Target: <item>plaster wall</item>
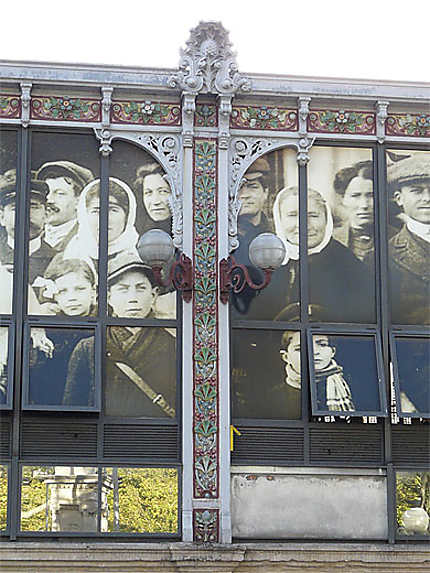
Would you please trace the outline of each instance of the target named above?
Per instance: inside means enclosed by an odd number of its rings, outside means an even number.
[[[332,469],[329,475],[314,473],[279,473],[259,468],[258,473],[232,473],[232,537],[246,539],[284,539],[288,538],[368,540],[382,539],[387,537],[387,502],[386,479],[383,475],[349,475]]]

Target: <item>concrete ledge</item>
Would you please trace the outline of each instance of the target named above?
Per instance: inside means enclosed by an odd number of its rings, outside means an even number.
[[[352,573],[359,572],[380,572],[399,573],[421,571],[430,572],[430,548],[428,544],[406,544],[390,545],[386,544],[292,543],[256,543],[206,546],[182,543],[118,543],[22,542],[2,542],[0,546],[0,572],[64,573],[129,573],[133,572],[150,573],[202,573],[274,573],[311,571],[315,573],[331,573],[336,571]]]

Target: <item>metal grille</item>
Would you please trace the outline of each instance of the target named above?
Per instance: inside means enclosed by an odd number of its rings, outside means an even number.
[[[288,428],[256,427],[237,427],[241,434],[241,436],[235,435],[234,440],[234,449],[232,453],[232,464],[241,464],[269,465],[277,464],[283,465],[300,464],[304,463],[304,429]]]
[[[8,458],[10,455],[10,424],[9,420],[0,420],[0,461],[4,458]]]
[[[414,464],[421,464],[428,468],[430,464],[430,426],[426,424],[409,426],[395,426],[392,430],[392,459],[395,464],[403,464],[407,465]]]
[[[62,457],[73,456],[84,458],[96,457],[97,453],[97,425],[95,424],[76,422],[71,423],[65,420],[24,420],[22,424],[21,435],[22,440],[21,445],[23,457],[43,456],[49,456],[54,455]]]
[[[367,428],[360,425],[360,427],[314,428],[310,428],[310,459],[311,463],[323,462],[328,464],[333,463],[352,463],[383,464],[383,435],[381,427]]]
[[[177,461],[179,460],[180,455],[178,439],[178,430],[177,426],[163,425],[112,424],[104,426],[104,456],[108,458],[121,458],[146,459],[150,458]]]

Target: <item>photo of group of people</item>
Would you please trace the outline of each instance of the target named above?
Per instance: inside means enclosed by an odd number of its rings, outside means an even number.
[[[327,146],[316,146],[311,149],[308,167],[307,215],[308,319],[313,322],[376,324],[376,257],[377,237],[375,219],[374,161],[371,149]],[[271,283],[258,296],[250,287],[232,298],[233,320],[254,320],[295,322],[300,320],[300,239],[303,233],[299,225],[299,195],[297,165],[294,150],[284,149],[268,153],[257,160],[247,169],[238,191],[240,206],[238,221],[239,246],[233,254],[237,261],[247,266],[252,277],[261,281],[261,272],[251,265],[248,252],[249,244],[261,232],[274,232],[286,246],[286,256],[280,268],[273,273]],[[397,324],[429,324],[430,320],[430,153],[422,151],[403,151],[387,152],[387,193],[388,215],[387,226],[391,322]],[[300,348],[300,333],[293,331],[280,336],[279,331],[240,329],[233,330],[232,386],[233,416],[240,418],[300,418],[300,370],[296,370],[298,362],[286,358]],[[339,341],[324,335],[324,345],[332,360],[321,369],[318,360],[310,364],[314,411],[381,411],[374,338],[352,337]],[[345,356],[347,345],[373,367],[360,384],[360,364],[346,361],[346,369],[334,356]],[[315,342],[312,346],[314,353],[321,350]],[[325,376],[324,369],[334,370],[332,374]],[[423,384],[428,395],[429,380]],[[261,379],[268,381],[261,391]],[[350,385],[349,376],[357,383]],[[284,365],[280,364],[279,351]]]
[[[98,316],[98,305],[101,210],[100,156],[96,139],[91,135],[36,132],[32,134],[31,171],[28,184],[28,247],[27,258],[28,280],[28,315],[35,315],[82,318]],[[172,289],[157,286],[152,271],[140,259],[136,246],[140,236],[150,229],[160,228],[172,234],[171,190],[164,171],[149,153],[126,142],[114,143],[108,182],[107,249],[107,288],[108,316],[127,319],[176,319],[176,294]],[[110,389],[116,396],[116,408],[107,408],[109,414],[129,416],[171,416],[175,409],[176,376],[175,343],[175,329],[119,326],[108,330],[107,357],[109,370],[112,363],[118,371],[109,378]],[[31,407],[98,408],[95,388],[95,329],[29,328],[28,385],[23,404]],[[16,166],[16,138],[12,131],[0,139],[0,288],[10,294],[0,311],[9,314],[12,310],[12,289],[14,273],[15,215],[17,194],[22,186]],[[157,376],[154,368],[138,373],[138,363],[133,355],[136,349],[145,350],[146,362],[162,355],[166,368],[163,377]],[[105,403],[112,403],[112,398],[107,394]],[[117,360],[109,361],[114,353]]]

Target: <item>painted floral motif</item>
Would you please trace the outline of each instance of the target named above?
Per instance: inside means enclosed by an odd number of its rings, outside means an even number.
[[[195,143],[194,192],[194,283],[193,314],[194,318],[193,341],[194,397],[194,498],[214,498],[218,496],[218,407],[217,402],[218,388],[217,319],[217,259],[216,236],[217,232],[216,199],[217,147],[215,139],[197,139]]]
[[[217,127],[217,109],[215,105],[205,104],[197,104],[195,114],[195,125],[198,127]]]
[[[31,101],[31,118],[34,119],[70,121],[74,121],[97,122],[101,121],[101,105],[100,101],[92,99],[73,98],[61,97],[34,97]]]
[[[279,130],[296,131],[298,128],[298,118],[297,111],[293,110],[274,107],[262,106],[258,107],[248,106],[233,106],[230,123],[231,128],[254,129]]]
[[[111,119],[112,123],[124,123],[146,125],[181,125],[181,111],[179,105],[166,103],[154,102],[150,100],[145,101],[117,101],[113,102],[111,110]]]
[[[372,135],[376,133],[376,119],[374,113],[339,110],[312,110],[308,116],[308,130],[312,132],[337,133],[348,133]]]
[[[10,119],[15,118],[19,118],[21,114],[21,109],[20,98],[17,96],[0,95],[0,118],[6,118]]]
[[[202,543],[211,543],[218,542],[219,536],[219,509],[206,509],[202,510],[198,509],[193,511],[193,519],[194,541]]]
[[[430,114],[389,114],[385,126],[386,135],[401,136],[430,137]]]

